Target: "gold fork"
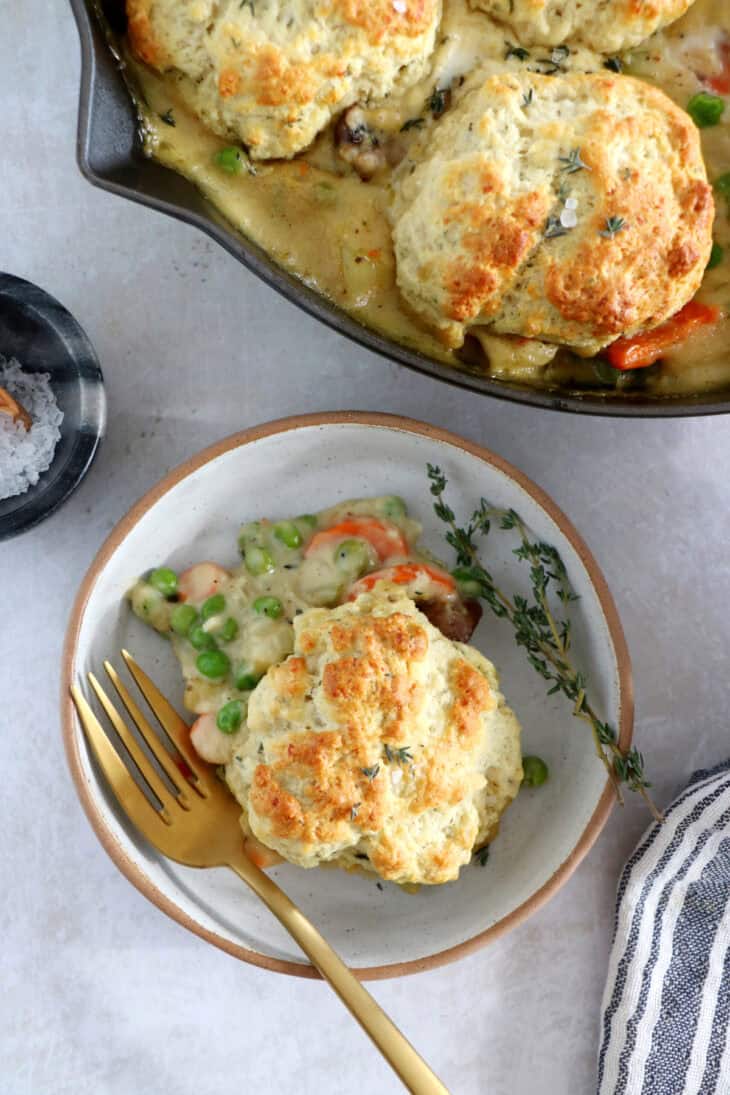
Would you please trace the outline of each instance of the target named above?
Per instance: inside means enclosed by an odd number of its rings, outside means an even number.
[[[127,651],[121,653],[134,680],[165,733],[190,770],[190,778],[186,778],[109,661],[103,663],[116,692],[174,791],[170,789],[152,764],[94,674],[87,678],[141,778],[160,806],[156,808],[140,788],[77,685],[70,691],[88,742],[122,809],[151,844],[172,860],[194,868],[229,866],[269,908],[341,999],[406,1086],[417,1095],[449,1095],[448,1090],[321,935],[281,889],[246,856],[239,822],[240,806],[211,769],[199,759],[190,742],[187,725]]]

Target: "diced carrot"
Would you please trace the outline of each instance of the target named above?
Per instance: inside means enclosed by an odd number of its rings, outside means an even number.
[[[361,539],[370,544],[381,562],[394,557],[408,554],[408,544],[400,529],[395,524],[370,517],[352,516],[333,526],[316,533],[305,547],[304,556],[308,557],[327,547],[334,547],[343,540],[351,538]]]
[[[380,258],[381,254],[381,249],[376,248],[368,251],[367,256],[372,260],[376,260]]]
[[[400,564],[373,572],[359,579],[352,587],[347,600],[353,600],[362,593],[372,591],[378,581],[388,581],[398,585],[422,584],[424,594],[428,593],[432,596],[448,597],[456,595],[456,584],[451,575],[427,564],[418,562]]]
[[[704,78],[704,82],[714,91],[720,95],[730,95],[730,39],[722,42],[719,48],[720,55],[723,67],[719,74]]]
[[[681,343],[696,329],[704,325],[716,322],[721,314],[718,308],[691,301],[674,316],[656,328],[630,338],[618,339],[606,349],[605,355],[613,368],[623,371],[645,367],[654,363],[670,348]]]

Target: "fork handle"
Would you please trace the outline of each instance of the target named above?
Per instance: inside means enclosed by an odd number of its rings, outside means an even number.
[[[268,907],[327,981],[397,1074],[407,1089],[415,1095],[449,1095],[448,1091],[413,1047],[333,949],[278,885],[243,853],[228,864]]]

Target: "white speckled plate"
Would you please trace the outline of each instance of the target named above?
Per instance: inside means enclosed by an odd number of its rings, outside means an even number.
[[[433,514],[426,475],[426,462],[439,464],[449,479],[449,500],[457,513],[466,517],[482,495],[501,507],[514,507],[541,538],[559,547],[579,599],[574,606],[574,658],[590,677],[592,702],[619,729],[622,746],[630,742],[633,710],[630,664],[618,616],[602,575],[579,535],[548,497],[518,471],[486,450],[425,424],[384,415],[340,413],[302,417],[272,423],[224,440],[170,473],[117,525],[94,561],[80,589],[69,626],[62,673],[64,735],[71,770],[81,801],[100,840],[123,873],[154,903],[185,926],[236,956],[273,970],[317,977],[283,929],[231,871],[187,869],[164,859],[137,834],[118,809],[90,757],[68,696],[69,685],[127,646],[169,696],[180,701],[183,690],[177,664],[169,646],[132,616],[122,597],[138,574],[163,561],[180,569],[205,557],[235,563],[237,526],[263,514],[274,517],[315,510],[350,497],[395,493],[403,496],[424,527],[424,542],[433,552],[449,559],[439,523]],[[387,977],[425,969],[458,958],[519,923],[562,885],[596,838],[610,811],[613,797],[586,726],[574,719],[564,697],[546,697],[545,685],[514,644],[510,626],[486,613],[473,641],[497,666],[505,693],[523,724],[523,751],[545,757],[552,776],[541,789],[524,789],[507,812],[486,866],[468,865],[457,882],[408,894],[391,885],[333,870],[303,870],[286,864],[273,870],[276,878],[343,956],[364,977]],[[525,582],[524,568],[511,553],[514,543],[504,532],[490,536],[485,561],[501,585],[514,589]]]

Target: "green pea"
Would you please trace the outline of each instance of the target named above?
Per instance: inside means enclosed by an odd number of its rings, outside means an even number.
[[[177,604],[172,611],[170,619],[170,624],[173,631],[180,635],[187,635],[194,624],[198,622],[198,614],[193,606],[188,604]]]
[[[724,250],[718,243],[713,243],[709,259],[706,268],[708,270],[714,269],[721,264],[724,258]]]
[[[219,614],[224,611],[226,604],[225,598],[223,594],[215,594],[206,599],[201,607],[200,613],[203,620],[207,620],[214,616]]]
[[[252,575],[256,576],[272,572],[275,568],[274,560],[268,550],[254,545],[250,545],[245,548],[244,555],[245,564],[247,568]]]
[[[203,651],[211,651],[216,649],[217,645],[215,640],[212,635],[205,631],[199,623],[195,623],[190,629],[187,637],[191,644],[196,650]]]
[[[263,675],[253,671],[251,667],[243,665],[238,667],[235,673],[234,683],[237,690],[244,692],[253,690]]]
[[[234,618],[230,617],[225,621],[219,633],[221,639],[226,642],[232,641],[239,635],[239,626],[237,622]]]
[[[337,567],[350,575],[359,575],[365,571],[370,564],[370,556],[364,541],[357,539],[348,539],[341,542],[336,549],[335,560]]]
[[[407,509],[406,504],[402,498],[398,496],[388,496],[383,500],[382,511],[385,516],[391,519],[398,519],[407,516]]]
[[[457,567],[452,572],[452,576],[456,581],[463,596],[467,598],[475,598],[480,596],[482,589],[482,585],[479,580],[475,577],[471,568],[467,567]]]
[[[721,97],[703,91],[694,95],[687,104],[687,111],[700,129],[717,125],[722,117],[725,107],[724,101]]]
[[[213,679],[220,679],[226,676],[230,669],[230,661],[227,655],[221,651],[216,649],[204,650],[198,655],[196,661],[196,667],[199,673],[208,678]]]
[[[715,179],[714,185],[714,189],[721,195],[730,201],[730,171]]]
[[[216,723],[219,730],[226,734],[234,734],[240,727],[243,715],[243,708],[241,702],[237,700],[231,700],[220,708],[217,714]]]
[[[283,609],[282,603],[278,598],[271,596],[262,596],[253,601],[253,608],[255,612],[262,614],[271,619],[277,619],[282,615]]]
[[[148,583],[167,598],[176,595],[178,588],[178,580],[177,575],[171,568],[164,567],[154,569],[149,576]]]
[[[273,530],[274,536],[288,548],[295,549],[301,546],[302,542],[302,536],[293,521],[283,521],[274,525]]]
[[[548,765],[538,756],[530,755],[522,757],[523,773],[523,783],[532,787],[537,787],[545,783],[549,775]]]
[[[216,153],[213,157],[215,164],[230,174],[239,174],[243,170],[244,162],[241,150],[234,146],[229,146]]]

